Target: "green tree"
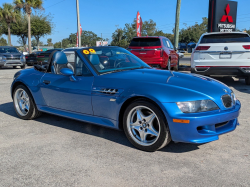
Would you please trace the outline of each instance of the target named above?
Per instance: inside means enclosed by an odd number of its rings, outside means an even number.
[[[207,28],[208,20],[205,16],[203,19],[203,22],[200,24],[196,23],[195,25],[184,28],[180,30],[179,41],[185,43],[193,42],[197,43],[200,37],[203,33],[207,32]]]
[[[96,41],[98,41],[102,40],[102,38],[97,36],[97,34],[95,34],[95,33],[91,31],[87,31],[83,30],[82,33],[81,40],[82,46],[87,46],[91,47],[92,46],[96,46]],[[77,43],[72,43],[75,44]]]
[[[32,52],[31,47],[31,18],[32,8],[35,9],[44,9],[42,8],[43,0],[14,0],[14,4],[15,4],[17,8],[22,9],[23,9],[23,11],[27,14],[28,24],[28,36],[29,46],[29,50],[30,54]]]
[[[7,23],[8,37],[8,45],[11,46],[11,23],[16,22],[16,18],[18,18],[19,14],[20,13],[16,10],[15,10],[13,5],[6,3],[4,3],[2,9],[0,6],[0,20],[3,20],[3,25],[5,21],[6,25]]]
[[[0,37],[0,46],[7,46],[7,41],[2,37]]]
[[[121,28],[116,29],[115,31],[112,35],[112,40],[111,45],[113,45],[122,47],[127,48],[133,38],[136,37],[136,18],[135,20],[134,18],[133,23],[129,24],[130,23],[126,23],[124,28],[123,29]],[[171,36],[171,38],[174,37],[170,34],[168,34],[161,32],[163,31],[158,31],[156,27],[156,23],[151,19],[147,21],[144,21],[142,25],[142,30],[141,35],[144,36]]]
[[[16,22],[11,24],[11,32],[12,34],[17,36],[20,37],[20,44],[24,47],[24,51],[26,51],[26,46],[28,34],[28,26],[27,19],[25,14],[21,14],[19,18]]]
[[[52,39],[50,38],[48,38],[47,41],[48,46],[53,46]]]
[[[61,42],[57,42],[54,44],[54,48],[61,48]]]
[[[51,34],[52,29],[52,25],[50,17],[45,15],[40,14],[38,15],[31,16],[31,33],[33,37],[35,37],[38,45],[39,43],[40,38],[45,36]]]

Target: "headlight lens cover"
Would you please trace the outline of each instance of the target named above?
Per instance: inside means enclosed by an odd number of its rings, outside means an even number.
[[[197,101],[193,101],[183,102],[178,102],[176,103],[180,110],[184,113],[196,113],[210,111],[217,110],[220,108],[211,100],[201,100]]]

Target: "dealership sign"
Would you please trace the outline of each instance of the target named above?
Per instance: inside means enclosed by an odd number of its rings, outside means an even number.
[[[209,3],[209,7],[208,26],[208,32],[231,32],[236,31],[236,25],[237,11],[237,7],[238,3],[234,1],[222,0],[210,0]]]

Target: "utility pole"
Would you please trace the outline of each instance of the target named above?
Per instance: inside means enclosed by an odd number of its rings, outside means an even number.
[[[181,0],[177,0],[176,14],[175,27],[175,32],[174,45],[176,48],[176,49],[178,48],[179,38],[179,22],[180,14]]]
[[[79,7],[79,0],[76,0],[77,15],[77,23],[78,37],[78,46],[81,47],[81,39],[80,26],[80,22]]]

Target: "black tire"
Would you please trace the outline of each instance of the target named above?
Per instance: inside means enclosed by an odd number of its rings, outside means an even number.
[[[246,85],[250,85],[250,76],[249,76],[245,78],[245,81]]]
[[[128,106],[124,113],[123,120],[123,128],[126,135],[129,141],[137,148],[141,150],[149,152],[153,152],[158,150],[164,147],[171,141],[171,137],[167,122],[165,117],[161,110],[154,104],[146,100],[136,100]],[[145,142],[142,142],[136,137],[134,132],[131,128],[130,117],[131,112],[137,107],[145,107],[151,110],[155,113],[156,118],[154,118],[154,119],[158,125],[158,135],[152,143],[147,145],[141,145]],[[142,123],[140,128],[141,130],[143,128],[143,124]],[[144,135],[146,142],[147,140],[146,139],[147,135],[145,137]],[[140,143],[137,142],[141,142],[142,143],[140,145]],[[138,121],[138,120],[139,119],[135,120]],[[145,132],[147,132],[146,129]],[[147,122],[142,122],[145,123]]]
[[[174,67],[174,71],[178,71],[179,69],[179,58],[178,56],[178,61],[176,66]]]
[[[18,85],[15,89],[13,93],[13,100],[14,108],[18,116],[22,119],[27,120],[31,120],[36,118],[40,116],[41,114],[40,110],[39,112],[36,106],[32,96],[29,90],[23,85]],[[17,101],[17,99],[15,99],[16,92],[22,90],[24,90],[27,94],[29,98],[29,104],[30,102],[29,109],[29,110],[26,115],[20,115],[20,110],[18,109],[19,105]]]
[[[26,68],[26,64],[22,66],[21,67],[20,65],[21,69],[25,69]]]
[[[15,70],[17,66],[13,66],[13,67]]]
[[[168,62],[167,68],[170,72],[171,70],[171,59],[169,57]]]

